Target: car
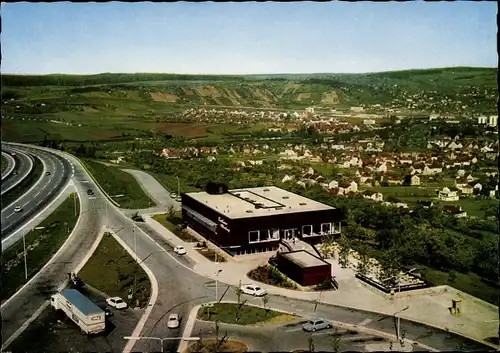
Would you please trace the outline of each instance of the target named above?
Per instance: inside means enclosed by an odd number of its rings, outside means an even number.
[[[46,176],[50,176],[51,174],[48,170],[45,174]]]
[[[11,155],[12,156],[16,156],[16,153],[12,152]]]
[[[14,208],[14,212],[21,212],[23,210],[21,206],[17,206]]]
[[[308,321],[302,325],[303,330],[309,332],[313,332],[325,329],[329,329],[333,327],[332,323],[326,320],[319,318],[313,318]]]
[[[175,314],[170,314],[169,319],[168,317],[167,327],[171,329],[174,329],[179,327],[180,325],[180,319],[179,315],[174,313]]]
[[[122,298],[118,297],[111,297],[113,298],[108,298],[106,301],[108,305],[117,309],[126,309],[128,306],[126,302],[124,302]]]
[[[264,296],[268,293],[267,292],[266,290],[259,287],[258,285],[254,284],[246,284],[248,285],[243,285],[241,289],[244,294],[246,294],[256,296]]]
[[[87,192],[88,195],[93,195],[93,191],[90,189],[88,189]]]
[[[174,252],[179,255],[185,255],[186,253],[186,248],[185,250],[184,246],[180,245],[175,247],[174,248]]]
[[[15,170],[11,173],[14,175],[18,175],[18,171],[16,170]]]
[[[174,201],[181,202],[182,200],[183,199],[179,196],[178,196],[174,198],[176,200]]]
[[[179,196],[175,193],[171,193],[173,194],[170,194],[171,198],[175,199]]]

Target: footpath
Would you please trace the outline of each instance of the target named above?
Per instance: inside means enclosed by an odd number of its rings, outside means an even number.
[[[273,295],[311,301],[363,310],[391,316],[405,307],[410,307],[398,315],[398,317],[446,330],[497,348],[493,343],[485,341],[486,337],[498,337],[498,307],[485,302],[448,286],[442,286],[413,291],[401,296],[396,295],[392,298],[384,295],[375,289],[346,274],[350,269],[342,269],[332,261],[333,267],[343,271],[344,275],[337,277],[339,289],[335,291],[318,292],[300,292],[259,283],[259,285]],[[241,256],[234,258],[226,255],[227,262],[217,263],[208,260],[195,249],[196,243],[186,243],[180,239],[167,229],[150,217],[143,214],[146,223],[158,233],[170,241],[174,245],[182,245],[186,248],[187,254],[195,263],[194,271],[205,277],[233,286],[253,282],[246,274],[257,266],[266,264],[269,256],[264,254]],[[462,299],[461,315],[452,315],[448,309],[452,303],[452,299]],[[207,241],[209,247],[221,253],[214,244]],[[193,231],[188,229],[195,237],[201,240],[200,236]]]

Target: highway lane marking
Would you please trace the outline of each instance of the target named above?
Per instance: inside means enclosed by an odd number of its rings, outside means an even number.
[[[372,319],[368,318],[362,321],[362,322],[357,325],[359,326],[364,326],[368,324],[374,320]]]
[[[15,213],[16,212],[14,212],[12,213],[8,216],[5,217],[8,218],[12,217]]]

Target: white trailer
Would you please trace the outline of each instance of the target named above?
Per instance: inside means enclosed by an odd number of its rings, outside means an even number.
[[[51,306],[56,310],[61,310],[74,322],[78,325],[85,334],[96,334],[105,331],[105,311],[99,307],[78,291],[74,289],[67,289],[51,296]]]

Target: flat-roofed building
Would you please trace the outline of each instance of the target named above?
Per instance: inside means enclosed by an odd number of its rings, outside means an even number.
[[[220,193],[195,192],[182,194],[182,213],[184,221],[193,229],[217,245],[224,248],[234,254],[244,254],[263,251],[275,251],[279,246],[280,239],[291,240],[296,237],[311,243],[319,243],[324,235],[340,235],[343,216],[341,210],[301,196],[274,186],[241,189],[227,190],[221,189]]]
[[[304,250],[298,250],[300,251],[295,251],[283,253],[277,252],[276,262],[277,268],[291,279],[302,286],[310,286],[320,284],[331,279],[332,273],[331,264],[316,256]]]

